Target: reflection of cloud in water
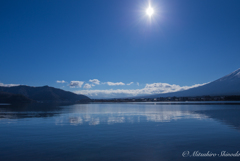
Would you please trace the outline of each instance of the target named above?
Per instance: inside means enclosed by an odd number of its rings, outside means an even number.
[[[161,106],[162,107],[156,106],[140,106],[140,108],[136,108],[137,106],[126,106],[120,105],[122,106],[104,105],[99,105],[91,104],[93,105],[80,106],[77,108],[71,109],[71,113],[64,119],[62,117],[63,121],[70,123],[72,125],[79,125],[86,124],[90,125],[107,124],[111,125],[117,123],[126,123],[149,122],[169,122],[173,120],[186,119],[202,119],[207,117],[201,114],[195,114],[190,111],[186,109],[175,108],[171,108],[170,106],[165,107]]]
[[[180,111],[166,111],[166,112],[155,114],[147,114],[145,115],[148,121],[159,122],[170,122],[172,120],[176,120],[180,119],[184,117],[185,118],[189,118],[187,119],[192,118],[198,119],[207,118],[202,115],[196,114],[184,113]]]
[[[52,122],[58,125],[91,125],[108,124],[110,125],[118,123],[129,123],[152,122],[169,122],[182,119],[201,119],[212,118],[223,123],[236,128],[240,129],[239,117],[240,119],[239,105],[220,105],[208,104],[204,105],[184,104],[177,104],[171,105],[152,103],[113,103],[109,104],[83,104],[67,105],[45,104],[34,104],[20,105],[4,106],[0,106],[0,123],[5,124],[18,123],[20,119],[24,119],[27,121],[23,123],[34,123],[34,119],[38,119],[38,121],[42,121],[50,123]]]
[[[56,125],[81,125],[86,124],[91,125],[106,124],[127,123],[150,122],[169,122],[173,120],[192,118],[202,119],[208,117],[204,114],[198,113],[193,112],[200,109],[204,111],[204,106],[195,105],[159,105],[135,104],[131,104],[117,103],[115,104],[80,104],[64,106],[32,106],[20,108],[16,106],[11,108],[0,108],[0,120],[5,121],[4,122],[16,119],[25,118],[45,118],[52,119]],[[206,106],[205,109],[208,108],[210,107]]]
[[[83,123],[83,119],[80,117],[70,117],[69,120],[70,124],[77,125],[78,124],[82,124]]]
[[[92,119],[89,123],[89,125],[98,125],[100,122],[99,118],[92,118]]]
[[[80,125],[84,123],[88,123],[90,125],[98,125],[100,122],[100,120],[101,119],[92,117],[89,115],[85,116],[79,116],[69,117],[69,123],[72,125]]]
[[[120,123],[124,123],[125,121],[125,117],[108,117],[107,123],[109,124]]]

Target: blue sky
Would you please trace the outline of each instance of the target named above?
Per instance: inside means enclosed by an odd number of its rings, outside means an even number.
[[[73,1],[53,0],[49,1],[41,0],[9,0],[0,2],[0,71],[0,84],[20,84],[32,86],[40,86],[47,85],[80,93],[82,89],[86,95],[88,90],[107,90],[105,96],[112,97],[108,90],[142,90],[148,87],[162,87],[166,85],[161,83],[166,83],[171,86],[171,90],[189,88],[193,85],[206,83],[219,78],[239,68],[240,52],[240,0],[180,0],[152,0],[151,4],[154,9],[155,13],[150,20],[145,11],[148,6],[148,0],[105,0]],[[71,89],[71,81],[83,82],[82,86],[78,85]],[[100,84],[94,84],[88,80],[98,79]],[[116,83],[120,81],[120,85],[110,85],[106,82]],[[83,88],[88,83],[92,88]],[[56,83],[62,80],[66,83]],[[127,85],[130,81],[135,83]],[[173,88],[174,84],[179,86]]]

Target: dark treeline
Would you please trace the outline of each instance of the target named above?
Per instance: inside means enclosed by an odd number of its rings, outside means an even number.
[[[92,99],[92,102],[152,102],[159,101],[157,102],[174,101],[240,101],[240,95],[234,95],[232,96],[210,96],[192,97],[168,97],[150,98],[134,98],[114,99]]]

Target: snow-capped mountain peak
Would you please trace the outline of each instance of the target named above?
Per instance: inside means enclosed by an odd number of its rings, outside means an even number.
[[[236,95],[240,95],[240,68],[233,72],[215,81],[209,83],[202,86],[197,87],[182,91],[167,93],[155,95],[151,95],[145,98],[147,98],[168,97],[172,97],[174,96],[179,97],[183,97],[202,96],[219,96]]]
[[[240,79],[240,68],[231,73],[217,80],[218,81],[227,81],[227,80],[231,81]]]

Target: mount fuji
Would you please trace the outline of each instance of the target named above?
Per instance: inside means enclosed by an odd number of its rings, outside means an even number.
[[[197,87],[182,91],[175,92],[169,93],[159,94],[146,96],[143,98],[148,98],[167,97],[174,97],[172,96],[181,97],[187,97],[204,96],[208,96],[206,95],[213,96],[219,96],[236,95],[240,95],[240,67],[239,69],[219,79],[212,82],[206,84],[202,86]]]

